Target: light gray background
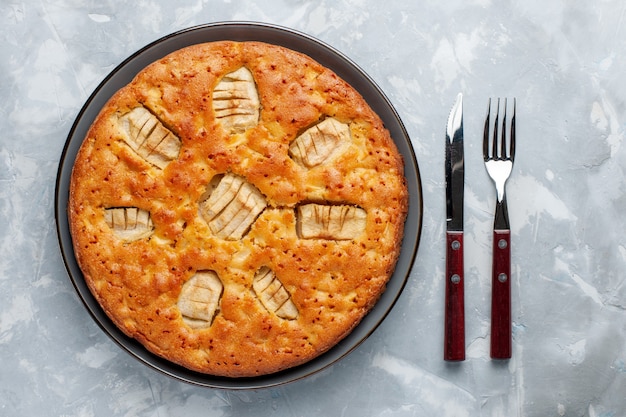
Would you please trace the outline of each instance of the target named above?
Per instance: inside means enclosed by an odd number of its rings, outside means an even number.
[[[624,181],[626,100],[626,3],[618,1],[479,0],[410,2],[397,0],[291,1],[264,0],[238,1],[145,0],[133,2],[61,0],[21,1],[4,0],[0,5],[0,366],[0,416],[313,416],[572,416],[611,417],[626,416],[626,241],[624,237],[626,194]],[[178,382],[143,366],[116,346],[91,319],[71,285],[58,248],[53,210],[55,178],[62,149],[75,117],[90,94],[111,70],[141,47],[169,33],[198,24],[229,20],[260,21],[290,27],[321,39],[349,56],[377,82],[396,107],[411,136],[422,174],[425,210],[421,245],[411,277],[394,310],[374,334],[347,358],[313,377],[277,388],[249,391],[205,389]],[[489,96],[518,97],[518,153],[508,188],[513,239],[513,299],[514,357],[508,362],[489,360],[490,269],[491,231],[495,193],[481,161],[481,130]],[[444,210],[443,139],[448,111],[459,91],[465,95],[466,181],[466,279],[467,361],[452,365],[442,360],[445,214]]]

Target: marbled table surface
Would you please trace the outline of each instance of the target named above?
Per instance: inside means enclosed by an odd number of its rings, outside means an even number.
[[[494,0],[445,1],[355,0],[327,1],[145,0],[133,2],[61,0],[22,1],[4,0],[0,5],[0,254],[0,415],[7,416],[377,416],[571,416],[616,417],[626,415],[626,185],[624,181],[626,104],[626,3],[615,0],[584,1]],[[88,97],[109,72],[139,48],[169,33],[204,23],[236,20],[272,23],[302,31],[337,48],[363,68],[387,94],[405,124],[416,153],[422,177],[424,210],[420,249],[407,286],[389,316],[370,338],[344,359],[310,378],[273,388],[241,391],[202,388],[169,378],[141,364],[118,347],[92,320],[78,297],[65,270],[57,240],[54,216],[55,178],[63,146],[73,122]],[[488,97],[517,97],[518,146],[515,167],[507,188],[512,229],[513,358],[507,362],[489,360],[490,256],[495,192],[482,164],[481,133]],[[442,360],[445,214],[443,158],[443,136],[448,113],[458,91],[465,96],[466,184],[465,201],[467,360],[453,365]]]

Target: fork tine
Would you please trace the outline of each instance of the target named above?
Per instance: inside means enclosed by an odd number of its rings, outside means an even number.
[[[507,104],[507,99],[505,96],[504,101],[503,109],[502,124],[502,129],[500,135],[499,151],[498,155],[498,159],[505,160],[508,156],[506,141],[506,134]]]
[[[498,130],[499,116],[500,102],[500,98],[497,99],[496,108],[496,113],[494,123],[492,149],[491,157],[493,158],[497,158],[498,156]]]
[[[485,161],[489,159],[490,158],[489,149],[489,126],[490,118],[491,102],[491,98],[489,98],[488,103],[488,107],[486,116],[485,121],[483,133],[483,156]]]
[[[513,160],[514,162],[515,152],[515,146],[516,128],[515,124],[516,120],[516,98],[513,98],[513,114],[511,120],[510,144],[509,156],[512,162]]]

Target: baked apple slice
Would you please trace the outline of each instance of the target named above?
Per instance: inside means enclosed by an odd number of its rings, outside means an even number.
[[[148,162],[153,165],[163,170],[170,162],[178,157],[181,146],[181,140],[162,124],[157,117],[144,107],[137,107],[129,112],[121,116],[118,121],[121,130],[124,134],[123,138],[127,145]]]
[[[214,234],[221,238],[228,240],[238,240],[242,238],[259,215],[267,206],[265,198],[257,188],[240,176],[229,173],[223,176],[207,198],[200,202],[200,212]]]
[[[186,282],[183,286],[178,301],[177,305],[182,315],[184,322],[189,326],[194,329],[211,327],[210,326],[219,309],[219,304],[223,290],[223,284],[215,272],[209,270],[207,271],[199,271]]]
[[[105,209],[104,214],[105,222],[112,230],[116,236],[126,242],[130,242],[149,237],[153,232],[154,227],[149,212],[145,210],[135,207],[115,207]]]
[[[241,67],[236,71],[226,74],[216,86],[213,92],[213,108],[216,118],[229,133],[241,133],[258,124],[260,108],[260,103],[258,94],[252,73],[246,67]]]
[[[289,151],[290,156],[297,162],[309,168],[317,166],[325,162],[341,145],[349,140],[350,136],[350,130],[348,125],[340,122],[333,118],[326,118],[325,120],[309,128],[300,135],[290,144]]]
[[[267,310],[274,313],[282,319],[293,320],[298,317],[298,312],[297,308],[291,299],[290,295],[283,285],[270,268],[266,267],[262,267],[256,274],[253,280],[253,289],[256,295]]]
[[[350,205],[326,205],[312,203],[298,206],[297,211],[297,230],[300,237],[304,239],[350,240],[357,238],[365,231],[367,214],[362,208]]]

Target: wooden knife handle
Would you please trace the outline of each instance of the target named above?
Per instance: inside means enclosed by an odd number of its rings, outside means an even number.
[[[464,250],[463,239],[463,232],[456,232],[446,231],[446,275],[445,298],[445,319],[444,342],[444,360],[451,361],[461,361],[465,359],[465,331],[464,308],[464,269],[463,254]]]
[[[492,285],[491,324],[491,357],[495,359],[506,359],[511,358],[512,353],[511,318],[511,272],[510,263],[510,230],[494,230],[493,235],[493,252]]]

